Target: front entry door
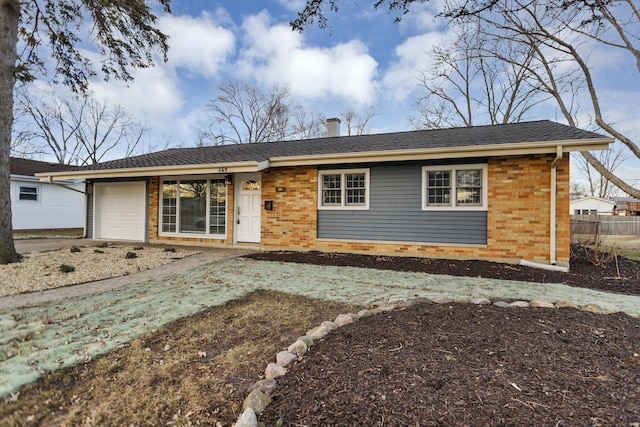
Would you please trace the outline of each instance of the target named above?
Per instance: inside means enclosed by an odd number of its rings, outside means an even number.
[[[238,202],[236,209],[236,216],[237,238],[237,242],[247,242],[260,243],[261,205],[261,185],[260,174],[238,174],[237,179],[237,183],[239,187]]]

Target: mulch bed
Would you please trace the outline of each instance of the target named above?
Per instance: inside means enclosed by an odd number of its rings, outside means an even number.
[[[569,308],[562,309],[504,308],[466,304],[436,304],[423,302],[407,308],[365,318],[334,331],[318,343],[284,376],[280,378],[271,403],[258,419],[266,425],[361,426],[510,426],[533,425],[556,426],[640,426],[640,319],[623,314],[600,315]],[[255,254],[251,258],[328,265],[341,265],[539,282],[552,282],[640,296],[640,263],[619,257],[617,268],[614,261],[601,268],[590,264],[585,250],[574,246],[570,274],[480,261],[463,261],[345,254],[278,252]]]
[[[260,418],[267,426],[280,425],[301,426],[517,426],[528,425],[551,426],[636,426],[640,416],[640,321],[623,314],[597,315],[572,309],[503,309],[493,306],[419,304],[413,307],[364,319],[336,330],[311,349],[310,353],[288,373],[279,379],[272,401]]]

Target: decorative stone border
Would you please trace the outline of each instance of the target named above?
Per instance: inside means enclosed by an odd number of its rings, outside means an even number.
[[[243,412],[232,427],[258,427],[258,417],[271,401],[271,395],[277,386],[276,378],[286,374],[290,366],[301,359],[315,342],[323,338],[335,329],[354,322],[360,319],[382,313],[411,307],[419,303],[434,303],[438,304],[461,303],[467,303],[479,305],[492,305],[503,308],[573,308],[596,314],[612,314],[618,311],[606,311],[596,304],[586,304],[582,306],[578,306],[568,301],[562,301],[555,304],[542,299],[527,301],[515,301],[510,303],[503,301],[492,302],[486,298],[478,298],[470,300],[453,300],[446,296],[442,295],[431,298],[421,298],[403,301],[394,304],[378,307],[370,310],[364,309],[355,314],[350,313],[338,315],[334,321],[324,321],[318,326],[307,331],[305,335],[301,336],[285,350],[278,352],[275,357],[275,363],[268,363],[264,374],[265,378],[254,383],[248,390],[248,394],[243,403]],[[639,317],[633,313],[626,313],[633,317]]]

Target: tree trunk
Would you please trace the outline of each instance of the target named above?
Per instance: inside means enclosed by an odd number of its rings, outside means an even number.
[[[13,93],[15,82],[15,69],[17,58],[17,53],[16,49],[18,37],[19,13],[19,0],[0,0],[0,264],[4,264],[19,261],[21,256],[15,250],[12,232],[12,218],[10,192],[10,159],[11,133],[13,121]]]

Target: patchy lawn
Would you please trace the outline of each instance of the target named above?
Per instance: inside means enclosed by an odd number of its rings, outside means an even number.
[[[288,345],[307,329],[324,320],[333,318],[339,313],[349,311],[352,307],[342,304],[265,291],[259,291],[175,321],[167,326],[144,334],[125,345],[93,360],[88,355],[80,353],[74,366],[47,374],[35,383],[26,386],[0,404],[0,418],[2,426],[160,426],[215,425],[219,421],[229,427],[241,412],[247,387],[257,380],[277,351]],[[72,342],[59,342],[60,347],[77,346]],[[104,330],[94,330],[96,337],[104,337]],[[170,307],[164,304],[163,309],[170,312]],[[5,370],[0,376],[7,379]],[[93,325],[86,328],[91,333]]]
[[[553,302],[568,300],[577,305],[596,303],[606,310],[640,313],[640,298],[549,283],[534,283],[473,277],[457,277],[420,273],[327,265],[321,266],[234,258],[166,278],[93,295],[0,312],[0,394],[6,398],[0,406],[0,418],[8,425],[178,425],[230,425],[238,417],[247,386],[260,379],[265,367],[279,351],[322,320],[332,320],[338,314],[414,298],[431,298],[443,294],[460,301],[482,296],[496,301],[543,299]],[[560,356],[544,351],[547,344],[529,338],[526,332],[507,334],[502,327],[508,321],[515,331],[539,321],[537,317],[562,311],[580,313],[567,323],[559,319],[551,325],[563,337],[572,339],[562,357],[587,370],[601,369],[602,378],[618,378],[605,369],[625,355],[636,364],[638,320],[620,313],[612,317],[566,309],[492,309],[470,322],[455,322],[457,304],[442,314],[425,310],[417,312],[418,318],[385,318],[396,325],[434,320],[436,331],[419,335],[420,342],[433,343],[422,351],[454,357],[446,363],[462,359],[436,337],[473,335],[479,342],[496,343],[486,346],[488,350],[518,348],[515,341],[524,340],[537,349],[536,355]],[[608,352],[613,361],[601,368],[585,357],[593,348],[592,334],[597,343],[615,343],[616,352]],[[350,345],[359,345],[363,336],[369,334],[371,326],[365,318],[344,331],[352,340]],[[531,378],[527,365],[510,361],[506,369],[517,378]],[[371,352],[371,372],[384,381],[386,377],[375,374],[378,366],[401,369],[396,363],[379,362]],[[319,369],[330,359],[314,356],[315,348],[303,361],[307,364],[320,363]],[[619,390],[615,381],[601,380],[605,392]],[[317,347],[331,354],[333,334]],[[331,363],[334,383],[347,378]],[[418,339],[397,341],[408,351]],[[637,409],[623,401],[618,405],[628,414]],[[381,395],[373,394],[383,412],[396,410],[380,404]],[[274,416],[289,415],[285,401],[278,411]],[[395,342],[385,348],[406,356]],[[633,384],[640,384],[633,370],[626,378]],[[515,397],[531,406],[542,401]],[[342,385],[354,400],[361,394]],[[390,340],[375,332],[369,339]],[[438,372],[438,366],[425,362],[427,368]],[[278,389],[281,397],[298,386],[291,389]],[[578,321],[581,335],[572,334]],[[583,381],[587,381],[592,371],[585,372]],[[627,323],[611,324],[619,319]],[[452,344],[463,352],[461,344]],[[441,410],[453,410],[450,404]],[[522,389],[521,382],[511,381]],[[403,393],[416,394],[407,388]]]

